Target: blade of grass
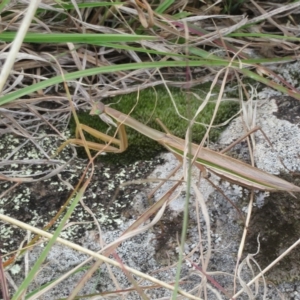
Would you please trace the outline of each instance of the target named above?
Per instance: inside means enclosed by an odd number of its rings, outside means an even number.
[[[2,12],[5,7],[7,7],[10,1],[11,0],[3,0],[0,4],[0,12]]]
[[[285,36],[272,34],[256,33],[242,33],[236,32],[238,33],[232,33],[225,36],[228,37],[243,37],[241,38],[250,37],[261,38],[265,40],[272,39],[284,40],[289,41],[295,41],[299,42],[300,40],[300,38],[299,37],[291,36]]]
[[[77,71],[72,73],[64,74],[65,78],[67,81],[76,79],[82,77],[105,73],[111,73],[115,72],[136,69],[134,70],[147,68],[152,69],[152,68],[169,67],[184,67],[187,63],[184,61],[162,61],[160,62],[132,63],[100,67]],[[0,105],[3,105],[39,90],[62,82],[63,80],[62,76],[60,75],[43,81],[36,84],[31,85],[1,97],[0,100]],[[232,66],[236,68],[236,70],[247,76],[265,84],[279,91],[289,95],[300,101],[300,93],[295,92],[288,89],[276,83],[253,72],[245,68],[241,68],[241,63],[232,63]],[[220,67],[228,65],[228,61],[219,59],[219,61],[202,60],[196,61],[190,61],[189,64],[191,67],[200,66]]]
[[[109,7],[119,5],[125,4],[122,2],[91,2],[89,3],[77,3],[78,8],[82,9],[85,8],[89,8],[104,7],[108,6]],[[54,7],[59,8],[63,8],[67,10],[74,9],[74,5],[73,4],[61,3],[58,5],[54,5]]]
[[[97,253],[73,243],[70,242],[61,238],[57,237],[56,241],[62,244],[72,248],[95,258],[99,261],[104,261],[110,264],[119,268],[123,268],[120,264],[115,261]],[[15,225],[22,228],[26,228],[28,230],[44,237],[48,239],[51,239],[55,236],[51,234],[29,225],[15,219],[2,214],[0,214],[0,219],[4,221]],[[130,272],[145,279],[157,284],[170,290],[172,290],[175,288],[173,286],[141,272],[127,266],[123,266]],[[201,300],[200,298],[192,295],[182,290],[179,290],[179,294],[183,295],[189,299]],[[12,300],[19,299],[20,298],[13,298]]]
[[[162,1],[162,3],[156,8],[155,12],[159,14],[161,14],[165,12],[174,2],[174,0],[165,0],[167,1]]]
[[[90,182],[91,177],[90,177],[83,183],[85,184],[81,187],[66,213],[65,215],[52,236],[47,245],[39,257],[30,271],[27,277],[24,279],[19,288],[16,292],[12,298],[12,300],[16,300],[20,299],[20,298],[24,292],[28,287],[33,280],[39,269],[46,258],[53,245],[57,240],[64,226],[70,217],[77,205],[81,198],[82,198],[87,187]],[[80,179],[83,180],[84,176]]]
[[[48,34],[40,33],[32,33],[28,32],[24,38],[24,42],[33,43],[65,43],[69,42],[74,43],[82,43],[93,44],[96,42],[134,42],[142,40],[157,40],[157,38],[152,36],[141,35],[119,34],[84,34],[76,33],[72,34],[58,33],[46,33]],[[6,42],[11,42],[16,36],[16,32],[2,32],[0,35],[0,40]]]

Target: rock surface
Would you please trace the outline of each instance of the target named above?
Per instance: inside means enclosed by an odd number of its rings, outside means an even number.
[[[213,277],[208,277],[207,290],[208,299],[228,299],[234,292],[233,276],[235,272],[238,251],[243,229],[243,219],[248,209],[250,191],[221,179],[212,174],[208,178],[230,199],[231,203],[204,178],[199,179],[198,169],[192,169],[193,181],[199,188],[201,196],[191,189],[189,204],[189,218],[186,242],[184,246],[186,257],[182,267],[181,276],[185,282],[181,287],[185,290],[203,291],[200,286],[202,273],[198,267],[207,264],[206,273]],[[272,144],[272,148],[260,132],[254,133],[255,145],[254,153],[256,165],[260,168],[281,176],[286,170],[282,165],[280,158],[286,167],[294,172],[300,172],[300,152],[299,103],[286,97],[269,97],[264,94],[260,94],[257,101],[256,125],[260,125]],[[186,196],[186,188],[183,183],[175,193],[177,197],[168,206],[161,220],[152,229],[126,241],[118,249],[118,253],[123,263],[167,282],[173,282],[176,271],[174,264],[178,258],[178,244],[182,228],[182,219]],[[272,193],[256,192],[254,208],[244,253],[241,259],[245,259],[248,253],[259,253],[253,257],[263,269],[266,266],[299,238],[299,217],[300,207],[299,194],[294,198],[286,193]],[[261,299],[266,291],[267,299],[280,299],[281,295],[288,299],[300,299],[299,264],[300,258],[296,249],[266,275],[267,283],[265,287],[261,281],[259,285],[257,299]],[[96,217],[100,220],[102,241],[107,244],[116,239],[149,205],[146,195],[157,183],[151,183],[151,187],[142,192],[141,185],[123,189],[122,194],[126,203],[123,210],[118,213],[118,220],[114,225],[101,222],[101,216]],[[88,257],[58,244],[52,250],[33,284],[32,289],[50,281],[65,273]],[[99,183],[105,179],[115,179],[122,173],[124,177],[117,183],[111,183],[115,187],[106,196],[111,199],[116,185],[129,180],[141,178],[141,174],[147,175],[147,164],[137,166],[138,175],[126,177],[132,171],[128,169],[111,173],[104,168],[96,175],[97,183],[91,185],[91,190],[87,193],[91,198],[84,199],[91,209],[97,211],[98,199],[104,199],[104,195],[99,195],[106,187],[99,188]],[[120,286],[116,286],[109,276],[106,267],[102,266],[99,270],[85,286],[81,293],[109,292],[118,289],[127,289],[130,285],[127,278],[119,269],[113,268],[113,272]],[[81,224],[77,224],[71,227],[81,234],[77,238],[67,229],[63,236],[95,251],[100,249],[99,232]],[[55,299],[67,296],[81,278],[84,271],[80,271],[45,294],[48,299]],[[165,163],[157,167],[149,177],[165,179],[178,163],[171,153],[161,155]],[[226,146],[244,133],[240,118],[232,122],[220,139],[220,147]],[[36,194],[30,194],[27,202],[32,204],[33,198],[38,202],[45,200],[48,204],[54,203],[48,196],[43,194],[43,182],[36,189],[34,184],[28,189]],[[249,162],[249,153],[244,141],[229,152],[235,156]],[[153,201],[157,201],[182,175],[180,169],[174,177],[163,186],[154,196]],[[146,292],[150,299],[157,299],[163,297],[170,297],[170,292],[164,289],[153,287]],[[23,278],[23,262],[19,261],[19,269],[15,267],[9,272],[18,286]],[[239,276],[246,283],[254,277],[243,260]],[[29,253],[30,266],[35,261],[43,247],[36,246]],[[253,286],[247,293],[243,293],[238,299],[254,299],[255,290]],[[134,292],[128,292],[125,299],[140,299],[139,295]],[[2,249],[11,243],[12,238],[8,235],[6,240],[2,239]],[[2,235],[13,229],[6,225],[1,225]],[[92,225],[91,220],[81,207],[77,214],[86,215],[86,220]],[[1,204],[1,208],[6,214],[9,201]],[[60,198],[66,199],[67,191],[60,191]],[[259,271],[252,260],[255,275]],[[33,215],[31,210],[22,215]],[[37,214],[41,222],[41,209]],[[237,279],[237,292],[241,287]],[[121,299],[121,296],[111,296],[114,299]],[[57,185],[56,180],[52,179],[52,185]],[[216,281],[225,291],[216,286]],[[299,179],[294,182],[300,187]],[[105,184],[109,192],[109,182]],[[260,232],[259,244],[256,240]],[[13,213],[14,205],[9,213]],[[19,237],[15,245],[21,241]],[[27,199],[23,193],[22,199]],[[75,165],[78,169],[78,160]],[[199,297],[203,296],[201,291]]]

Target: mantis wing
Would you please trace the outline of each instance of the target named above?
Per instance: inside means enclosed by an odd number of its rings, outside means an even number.
[[[209,170],[217,174],[221,177],[232,182],[240,185],[265,191],[277,191],[300,192],[300,187],[286,181],[276,176],[270,174],[250,165],[228,156],[202,147],[200,150],[198,145],[192,143],[192,153],[188,155],[192,157],[196,157],[195,162],[196,164],[205,166]],[[114,119],[119,123],[126,125],[145,135],[161,144],[178,157],[183,157],[185,141],[184,140],[170,134],[161,132],[151,128],[141,123],[127,115],[120,112],[101,103],[97,103],[97,113],[104,112]]]

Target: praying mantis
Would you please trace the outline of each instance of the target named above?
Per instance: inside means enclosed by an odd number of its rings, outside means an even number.
[[[151,128],[141,123],[128,115],[123,113],[103,104],[102,102],[95,103],[90,113],[92,115],[98,114],[105,121],[111,125],[117,126],[119,139],[100,132],[84,124],[79,124],[76,129],[76,139],[70,139],[66,141],[58,148],[59,153],[66,145],[71,143],[87,147],[92,150],[119,153],[125,151],[128,145],[125,125],[158,142],[175,155],[177,159],[182,160],[184,156],[185,146],[185,140],[177,137],[167,132],[162,132]],[[300,187],[286,181],[276,176],[270,174],[250,165],[226,155],[203,147],[199,148],[198,144],[192,144],[190,148],[192,152],[187,154],[190,158],[194,158],[195,165],[201,169],[206,168],[210,171],[229,181],[245,187],[266,191],[277,191],[300,192]],[[85,131],[108,144],[100,144],[80,139],[80,131]]]

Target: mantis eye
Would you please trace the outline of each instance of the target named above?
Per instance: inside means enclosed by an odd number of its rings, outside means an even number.
[[[98,108],[95,106],[93,106],[90,112],[90,115],[98,115],[102,113],[102,111]]]

